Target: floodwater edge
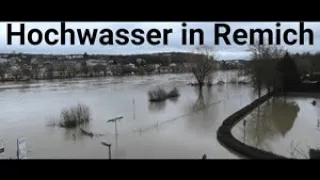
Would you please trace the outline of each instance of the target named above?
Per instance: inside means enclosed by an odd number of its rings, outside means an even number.
[[[261,97],[255,100],[246,106],[225,119],[222,124],[218,129],[217,134],[217,139],[220,144],[225,148],[230,151],[246,158],[255,159],[289,159],[289,158],[259,149],[245,144],[241,142],[234,137],[231,132],[232,128],[240,121],[241,121],[243,117],[253,111],[254,109],[273,97],[279,96],[279,93],[272,92]],[[288,93],[292,94],[299,93],[309,93],[320,92],[320,84],[302,84],[297,85],[291,89]]]
[[[275,94],[273,93],[269,93],[255,100],[246,106],[225,119],[222,124],[218,129],[217,134],[217,139],[220,144],[228,150],[245,158],[256,159],[287,159],[286,157],[282,156],[269,152],[250,146],[243,143],[238,140],[232,135],[231,131],[232,129],[242,118],[243,117],[248,114],[257,107],[269,99]]]

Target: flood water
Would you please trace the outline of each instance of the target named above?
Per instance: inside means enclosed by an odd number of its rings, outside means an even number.
[[[309,159],[309,152],[310,148],[315,149],[320,149],[320,141],[319,137],[320,133],[320,94],[311,93],[311,94],[294,93],[296,94],[290,94],[285,100],[284,97],[273,98],[268,101],[257,108],[234,127],[232,132],[236,137],[239,140],[249,145],[290,158]],[[311,104],[314,100],[316,104]]]
[[[16,139],[22,136],[27,138],[28,159],[45,158],[53,159],[68,158],[108,158],[108,148],[100,144],[102,140],[111,143],[111,157],[117,159],[132,159],[136,158],[155,159],[187,158],[200,159],[204,153],[209,158],[238,158],[220,145],[216,138],[216,132],[225,118],[257,98],[250,85],[239,85],[235,84],[221,85],[215,85],[210,88],[204,87],[201,95],[198,88],[186,85],[194,80],[190,74],[168,74],[164,75],[121,77],[111,77],[91,79],[55,81],[44,81],[28,84],[2,84],[0,92],[0,137],[5,141],[5,158],[16,158]],[[61,110],[78,104],[83,103],[90,107],[92,122],[83,129],[103,135],[92,138],[82,135],[78,131],[46,126],[50,120],[59,118]],[[147,93],[149,89],[159,85],[168,90],[175,85],[180,91],[180,97],[159,103],[149,103]],[[113,123],[107,123],[108,119],[123,116],[121,120],[117,122],[117,126]],[[220,72],[215,81],[227,76]]]

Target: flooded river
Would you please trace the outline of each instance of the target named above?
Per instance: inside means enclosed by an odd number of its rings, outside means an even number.
[[[16,139],[22,136],[26,137],[28,152],[28,158],[32,159],[43,158],[55,159],[66,158],[108,158],[108,148],[100,144],[102,140],[111,144],[111,158],[135,159],[133,158],[158,159],[185,158],[201,158],[204,153],[209,158],[238,158],[220,145],[216,138],[216,132],[224,119],[231,114],[252,101],[256,96],[250,85],[239,85],[235,84],[221,85],[215,85],[210,88],[204,87],[202,95],[196,87],[188,86],[194,77],[188,74],[168,74],[164,75],[121,77],[111,77],[91,79],[55,81],[44,81],[27,84],[2,84],[0,92],[0,137],[5,141],[5,158],[16,158]],[[94,137],[83,136],[78,132],[57,127],[46,126],[50,120],[59,118],[61,110],[77,104],[82,103],[89,105],[93,121],[85,129],[92,132],[102,134],[102,136]],[[149,103],[147,93],[149,89],[159,85],[169,90],[175,86],[180,90],[181,97],[159,103]],[[124,116],[117,124],[107,122],[108,119]],[[231,76],[222,73],[215,79]]]

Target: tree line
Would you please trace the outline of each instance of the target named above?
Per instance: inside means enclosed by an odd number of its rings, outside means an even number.
[[[145,75],[157,73],[162,73],[160,66],[158,68],[154,65],[143,63],[136,63],[132,66],[128,64],[122,65],[115,62],[112,64],[102,64],[88,65],[86,61],[82,60],[77,66],[73,65],[67,64],[62,61],[54,64],[47,63],[40,66],[36,64],[28,65],[18,65],[12,66],[8,63],[0,63],[0,77],[2,81],[9,80],[13,80],[18,81],[22,80],[39,79],[55,79],[59,78],[61,79],[79,77],[93,77],[108,76],[110,75],[115,76],[132,75],[130,74],[141,75]],[[171,73],[181,73],[189,71],[182,64],[168,68]]]
[[[250,59],[244,68],[245,74],[251,77],[253,87],[257,90],[259,98],[263,89],[266,89],[269,93],[273,91],[280,91],[285,93],[292,88],[301,81],[300,77],[306,73],[305,69],[297,67],[297,60],[288,51],[283,48],[279,46],[271,45],[250,45],[248,49],[252,54]],[[196,52],[203,55],[201,58],[196,59],[195,64],[191,67],[191,71],[195,78],[200,89],[204,86],[206,80],[209,85],[211,80],[212,82],[214,72],[217,68],[216,67],[216,60],[214,54],[213,48],[209,46],[202,46],[195,48]],[[312,62],[320,63],[320,61],[314,61]],[[195,61],[194,57],[191,58]],[[320,57],[319,54],[315,54]]]
[[[297,66],[293,57],[283,48],[279,46],[272,45],[253,45],[249,47],[249,50],[252,54],[251,60],[249,64],[247,69],[248,73],[252,78],[253,86],[257,90],[259,98],[261,96],[261,92],[263,88],[267,89],[268,93],[275,91],[287,92],[288,90],[292,88],[301,81],[299,72]]]

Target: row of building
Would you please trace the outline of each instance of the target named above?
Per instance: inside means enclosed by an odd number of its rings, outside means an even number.
[[[108,76],[128,74],[140,74],[167,73],[171,73],[186,72],[188,68],[188,64],[178,64],[172,63],[168,66],[162,66],[159,64],[151,64],[139,65],[139,61],[135,64],[131,63],[127,64],[122,64],[116,63],[112,60],[101,60],[97,59],[79,60],[43,60],[31,59],[30,63],[23,63],[23,60],[16,58],[6,59],[2,58],[0,61],[2,71],[1,72],[5,74],[2,76],[3,80],[17,80],[40,79],[44,79],[63,78],[74,77],[97,76]]]
[[[192,64],[188,63],[171,63],[166,66],[159,64],[150,64],[145,59],[137,58],[135,63],[131,63],[123,64],[111,59],[107,60],[103,59],[90,59],[86,58],[82,55],[39,55],[35,56],[21,55],[2,55],[0,57],[0,62],[1,66],[0,73],[2,79],[11,80],[36,79],[41,79],[56,78],[93,76],[107,76],[129,74],[141,74],[164,73],[181,73],[190,71]],[[226,62],[219,62],[218,67],[226,64]],[[238,62],[231,61],[227,64],[237,64]]]

